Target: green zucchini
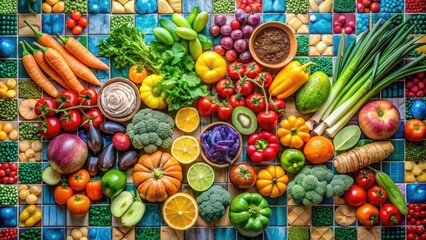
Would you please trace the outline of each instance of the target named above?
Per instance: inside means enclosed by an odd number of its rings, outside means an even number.
[[[379,186],[383,187],[386,190],[388,197],[389,202],[396,206],[400,213],[404,215],[407,215],[408,211],[407,205],[405,201],[405,199],[401,192],[390,177],[385,173],[384,172],[373,169],[375,173],[376,182],[377,182]]]
[[[180,38],[181,37],[177,36],[176,31],[177,25],[173,22],[169,20],[164,18],[160,18],[159,21],[160,25],[169,32],[172,37],[176,42],[180,40]]]

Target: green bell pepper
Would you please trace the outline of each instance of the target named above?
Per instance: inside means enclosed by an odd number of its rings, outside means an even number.
[[[230,206],[229,216],[231,223],[238,232],[242,235],[248,237],[254,237],[262,233],[267,227],[269,223],[269,218],[272,212],[268,205],[267,201],[258,193],[252,193],[246,192],[240,194],[233,199]]]
[[[300,151],[296,149],[286,149],[282,154],[280,159],[281,165],[284,170],[289,173],[295,174],[301,171],[302,169],[305,165],[305,158],[304,154]]]
[[[101,184],[101,189],[105,196],[109,197],[113,197],[117,195],[122,191],[123,191],[126,186],[126,176],[122,171],[116,170],[110,170],[102,177]]]

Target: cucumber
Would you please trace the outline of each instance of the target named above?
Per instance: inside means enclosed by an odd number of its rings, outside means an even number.
[[[405,201],[405,199],[401,192],[390,177],[385,173],[384,172],[373,169],[375,173],[376,182],[377,182],[379,186],[383,187],[386,191],[388,196],[388,199],[390,203],[394,204],[401,214],[406,215],[407,215],[408,211],[407,205]]]
[[[197,33],[193,30],[189,28],[181,27],[177,27],[176,30],[176,34],[180,37],[187,40],[193,40],[197,38]]]
[[[190,40],[189,43],[189,50],[190,54],[193,58],[194,60],[198,60],[197,59],[202,53],[203,52],[201,44],[198,38],[193,39],[195,40]]]
[[[192,28],[188,21],[182,14],[174,13],[172,16],[172,21],[179,27],[183,27],[187,28],[192,29]]]
[[[167,45],[172,45],[174,44],[174,40],[171,34],[164,28],[160,27],[157,27],[153,29],[153,34],[156,38],[158,42],[161,42]]]
[[[181,39],[180,42],[185,49],[188,54],[189,52],[189,41],[185,39]]]
[[[199,6],[198,5],[194,6],[194,7],[191,12],[187,19],[189,24],[192,26],[196,17],[197,17],[199,10]]]
[[[212,40],[210,38],[203,34],[199,33],[197,36],[197,37],[201,44],[202,48],[202,50],[207,51],[205,50],[209,50],[213,45],[213,43]]]
[[[192,24],[192,29],[197,32],[201,32],[206,25],[207,25],[208,21],[208,13],[206,11],[202,11],[204,12],[199,13],[195,19],[193,25]]]
[[[169,32],[172,37],[174,41],[179,41],[181,37],[177,36],[176,31],[177,25],[173,22],[169,20],[164,18],[160,18],[159,21],[160,25]]]

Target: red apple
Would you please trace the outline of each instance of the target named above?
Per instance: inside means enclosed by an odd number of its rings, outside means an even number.
[[[398,110],[391,102],[383,100],[378,101],[374,101],[367,104],[360,110],[358,117],[359,125],[363,133],[369,138],[375,140],[382,140],[387,139],[392,136],[396,133],[400,125],[400,115]]]

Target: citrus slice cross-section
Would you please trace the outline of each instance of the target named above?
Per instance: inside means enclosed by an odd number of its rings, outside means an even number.
[[[200,153],[200,148],[199,143],[197,139],[191,136],[186,136],[186,135],[178,138],[174,140],[171,150],[172,155],[181,163],[184,164],[188,164],[194,161],[199,157]]]
[[[187,174],[187,180],[192,189],[196,191],[201,192],[206,190],[213,184],[215,176],[214,172],[211,166],[208,165],[204,163],[196,163],[190,167]]]
[[[199,125],[200,121],[200,117],[197,110],[195,108],[191,107],[184,107],[177,112],[175,119],[175,121],[177,128],[184,132],[193,132]]]
[[[167,199],[163,205],[162,211],[162,215],[164,220],[168,226],[176,230],[184,230],[188,229],[194,225],[198,217],[198,206],[195,199],[190,195],[186,193],[179,192],[171,196]]]

